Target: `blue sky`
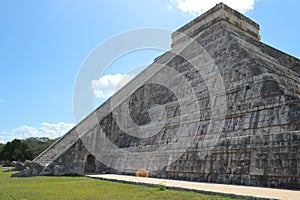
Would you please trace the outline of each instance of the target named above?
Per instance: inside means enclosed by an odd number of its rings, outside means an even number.
[[[45,136],[54,138],[64,133],[75,124],[72,107],[72,98],[75,80],[81,65],[92,50],[102,42],[113,36],[125,31],[146,27],[156,27],[175,30],[191,20],[211,6],[208,1],[198,0],[162,0],[142,1],[138,0],[82,1],[77,0],[23,1],[8,0],[0,2],[0,60],[0,142],[9,141],[16,137],[21,138],[32,136]],[[299,14],[300,1],[292,0],[279,1],[269,0],[235,0],[230,0],[234,3],[228,5],[236,8],[255,21],[260,24],[262,41],[272,46],[299,58],[300,57]],[[162,52],[147,50],[120,59],[105,73],[111,77],[122,76],[132,69],[131,66],[148,64]],[[104,98],[96,100],[95,106],[102,102]],[[219,1],[212,1],[214,4]]]

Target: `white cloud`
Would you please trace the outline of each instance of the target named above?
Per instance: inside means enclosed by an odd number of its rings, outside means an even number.
[[[115,74],[113,75],[106,75],[101,77],[97,80],[92,80],[91,82],[91,86],[93,90],[95,97],[100,98],[106,98],[111,96],[119,89],[125,85],[136,76],[132,74]]]
[[[19,139],[23,139],[31,137],[47,137],[53,139],[62,136],[74,126],[74,124],[70,123],[60,122],[56,124],[54,124],[43,122],[45,123],[41,123],[40,127],[35,127],[24,125],[9,132],[1,132],[0,137],[0,143],[5,143],[12,140],[16,138]]]
[[[223,1],[217,0],[171,0],[171,4],[172,4],[179,9],[184,12],[187,12],[193,15],[199,15],[213,7],[217,4],[221,2],[222,2],[230,7],[243,13],[247,11],[252,10],[254,6],[254,4],[256,0],[221,0]]]

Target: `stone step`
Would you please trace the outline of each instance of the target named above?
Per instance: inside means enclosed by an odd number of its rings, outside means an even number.
[[[47,149],[34,159],[35,162],[43,166],[50,164],[57,155],[59,155],[67,148],[73,144],[77,140],[78,136],[77,131],[76,133],[75,127],[68,132],[60,139],[53,144]]]

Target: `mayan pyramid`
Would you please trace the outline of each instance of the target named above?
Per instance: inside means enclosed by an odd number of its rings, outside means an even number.
[[[300,60],[260,42],[259,25],[243,15],[221,3],[177,30],[172,35],[172,49],[157,58],[141,73],[35,159],[31,163],[33,174],[48,175],[82,174],[89,173],[112,173],[134,175],[138,169],[146,169],[152,177],[219,183],[300,189]]]

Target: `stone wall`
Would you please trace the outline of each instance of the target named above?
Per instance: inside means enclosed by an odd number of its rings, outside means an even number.
[[[142,167],[150,172],[150,177],[159,177],[185,180],[298,189],[300,188],[300,89],[299,60],[259,42],[258,25],[221,4],[214,9],[180,30],[191,36],[201,47],[189,45],[180,53],[187,56],[189,60],[171,51],[160,56],[142,73],[110,99],[98,108],[77,126],[69,140],[67,135],[60,141],[74,141],[65,143],[61,142],[52,146],[44,153],[65,149],[60,153],[46,160],[48,164],[43,173],[54,174],[84,174],[88,156],[95,156],[95,173],[106,173],[133,174]],[[206,77],[209,67],[216,67],[223,81],[224,91],[219,93],[211,93],[209,82],[216,79],[216,75]],[[173,76],[169,80],[174,81],[171,88],[154,82],[167,79],[172,70],[182,76],[188,84],[188,88]],[[211,127],[221,126],[224,121],[219,137],[204,146],[202,142],[216,134]],[[191,89],[195,95],[194,101],[181,101],[180,91],[186,92]],[[146,127],[145,132],[156,132],[150,137],[138,137],[133,134],[138,131],[135,126]],[[212,66],[205,58],[196,64],[192,62],[206,51],[213,62]],[[176,32],[173,36],[173,49],[184,43]],[[130,116],[120,119],[124,124],[118,124],[118,118],[125,111],[121,108],[127,105]],[[214,116],[214,108],[220,109],[226,107],[226,116]],[[153,76],[147,76],[147,72],[157,68],[157,64],[165,66]],[[145,83],[134,91],[133,89],[138,79],[146,79]],[[125,97],[112,107],[115,97]],[[219,105],[215,105],[221,97],[227,100]],[[207,20],[214,13],[213,19],[217,19],[221,16],[222,20]],[[229,14],[234,15],[226,21],[222,19]],[[121,128],[126,125],[131,134]],[[164,124],[160,126],[160,119],[165,119]],[[169,147],[163,151],[159,149],[164,146]],[[42,155],[35,160],[44,160]],[[134,159],[128,157],[141,154]],[[156,169],[155,165],[164,166]],[[248,31],[256,33],[256,37]],[[182,130],[191,131],[188,134]],[[117,149],[110,148],[115,145]],[[59,147],[55,150],[55,145]]]

